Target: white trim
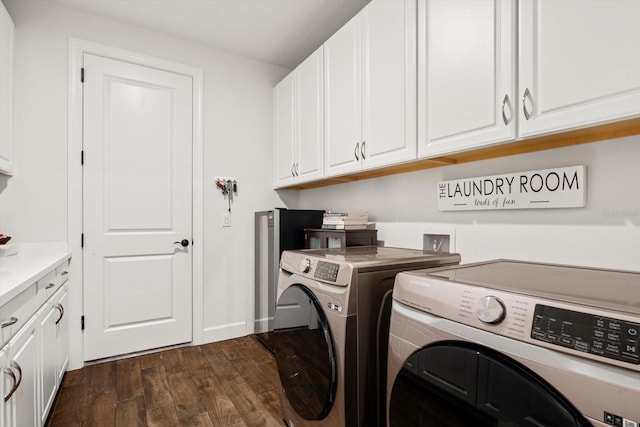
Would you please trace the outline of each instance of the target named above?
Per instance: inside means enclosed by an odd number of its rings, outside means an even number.
[[[222,325],[208,327],[203,330],[205,342],[214,342],[245,336],[253,333],[253,327],[245,321],[241,321]]]
[[[80,164],[80,153],[82,149],[83,103],[83,89],[80,80],[80,70],[83,65],[83,55],[87,53],[188,76],[193,79],[193,222],[192,248],[193,284],[193,327],[192,344],[200,344],[204,342],[203,271],[204,234],[203,229],[203,133],[203,84],[204,72],[201,68],[153,57],[122,49],[74,38],[69,38],[68,87],[68,175],[67,179],[68,199],[68,249],[72,254],[69,285],[69,314],[71,319],[78,319],[70,321],[70,362],[69,369],[76,369],[83,366],[83,338],[79,326],[80,318],[83,314],[83,293],[82,250],[80,246],[80,235],[82,231],[82,168]]]

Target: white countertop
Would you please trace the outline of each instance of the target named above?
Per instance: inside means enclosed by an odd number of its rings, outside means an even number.
[[[42,243],[26,243],[18,244],[18,254],[6,257],[0,257],[0,306],[5,304],[44,276],[61,262],[71,257],[71,253],[67,250],[67,246],[66,242],[46,242]]]

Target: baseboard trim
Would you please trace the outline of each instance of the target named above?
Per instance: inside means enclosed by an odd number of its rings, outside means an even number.
[[[245,336],[253,333],[253,328],[248,325],[246,321],[245,321],[209,327],[203,329],[202,338],[203,336],[203,344],[206,343],[220,341]]]

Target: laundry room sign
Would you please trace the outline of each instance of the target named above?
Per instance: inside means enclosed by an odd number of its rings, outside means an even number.
[[[437,201],[438,209],[442,211],[469,210],[535,209],[546,208],[569,208],[584,207],[586,202],[586,169],[584,165],[531,171],[437,182]]]

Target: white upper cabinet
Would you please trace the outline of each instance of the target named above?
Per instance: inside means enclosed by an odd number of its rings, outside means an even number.
[[[532,0],[520,0],[519,92],[519,134],[524,137],[560,131],[623,119],[640,115],[640,1],[619,0],[601,1],[585,0],[581,1],[563,0],[546,1]]]
[[[516,138],[515,85],[516,3],[511,1],[493,0],[420,0],[418,7],[418,157],[431,157],[511,140]]]
[[[14,25],[9,15],[0,1],[0,173],[9,174],[13,174],[13,163],[12,146],[13,142],[12,131],[12,84],[13,50],[13,43]]]
[[[362,12],[362,73],[363,79],[362,134],[361,152],[364,168],[372,168],[416,159],[416,110],[417,106],[416,71],[416,0],[406,1],[373,0]]]
[[[361,14],[358,14],[333,35],[324,45],[325,53],[325,176],[337,175],[360,170],[360,144],[362,140],[362,129],[361,125],[362,117],[361,52]]]
[[[416,159],[416,0],[403,1],[374,0],[325,43],[325,176],[335,176],[365,169],[379,167]]]
[[[275,171],[274,184],[275,188],[306,182],[321,178],[323,174],[323,146],[324,142],[323,131],[323,47],[316,51],[276,86],[274,90],[275,132],[274,138],[275,142]]]
[[[323,177],[324,130],[323,91],[323,47],[321,47],[296,68],[296,100],[297,146],[298,150],[296,158],[295,172],[299,182],[305,182]]]
[[[295,129],[294,106],[295,102],[294,97],[294,73],[292,72],[280,82],[274,89],[274,142],[275,140],[274,153],[275,162],[274,171],[275,188],[291,184],[295,181],[294,164],[294,143]]]

